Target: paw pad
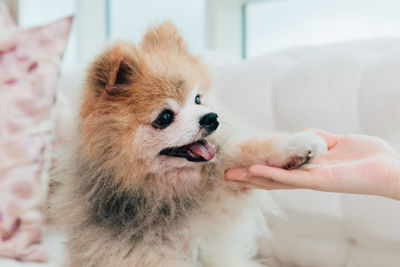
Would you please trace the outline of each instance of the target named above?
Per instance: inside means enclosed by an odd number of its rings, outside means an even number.
[[[309,162],[311,158],[310,153],[311,155],[311,151],[309,151],[307,156],[303,157],[293,157],[283,168],[288,170],[297,169],[301,167]]]

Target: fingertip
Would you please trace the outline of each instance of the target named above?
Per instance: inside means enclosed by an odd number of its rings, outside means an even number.
[[[228,179],[232,179],[232,175],[233,175],[235,169],[231,169],[225,172],[225,178]]]

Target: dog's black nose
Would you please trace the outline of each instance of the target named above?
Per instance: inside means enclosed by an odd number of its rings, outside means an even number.
[[[202,127],[209,133],[213,132],[214,131],[218,128],[219,124],[218,119],[217,121],[218,115],[215,113],[208,113],[201,118],[199,122],[201,127]]]

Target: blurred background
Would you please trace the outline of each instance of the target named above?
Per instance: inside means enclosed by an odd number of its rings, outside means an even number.
[[[333,42],[383,37],[400,36],[400,1],[395,0],[236,0],[94,0],[8,0],[20,27],[29,27],[47,23],[68,15],[75,14],[76,19],[64,62],[64,67],[86,62],[109,40],[120,39],[138,41],[149,25],[166,19],[171,20],[179,27],[193,52],[198,53],[210,49],[244,58],[253,58],[262,54],[288,47],[302,45],[317,45]]]
[[[305,127],[315,127],[342,134],[367,134],[383,138],[400,152],[400,0],[5,0],[20,28],[28,28],[47,24],[71,15],[75,17],[59,77],[60,58],[67,38],[43,34],[49,40],[48,46],[27,42],[25,38],[38,35],[37,40],[41,40],[41,34],[13,29],[5,31],[4,51],[0,46],[0,117],[0,139],[11,152],[0,161],[0,182],[9,181],[1,176],[1,163],[6,163],[2,169],[20,175],[20,168],[28,168],[22,177],[33,184],[39,181],[37,169],[42,170],[43,184],[47,188],[47,167],[34,167],[45,162],[63,162],[71,144],[77,141],[72,133],[78,123],[79,98],[85,73],[82,69],[109,41],[122,40],[139,42],[149,25],[168,19],[176,24],[193,52],[202,55],[215,78],[216,92],[221,104],[238,117],[264,130],[295,132]],[[278,190],[271,192],[271,196],[286,216],[268,217],[273,242],[262,245],[273,255],[265,255],[277,261],[269,266],[335,267],[400,267],[400,202],[378,197],[296,190]],[[0,214],[9,214],[0,223],[0,237],[4,229],[14,229],[14,225],[32,224],[31,217],[22,213],[10,216],[16,209],[11,205],[10,211],[1,208],[6,203],[3,199],[15,192],[13,183],[7,182],[0,193]],[[57,232],[45,231],[44,244],[49,253],[49,262],[46,267],[60,266],[62,258],[62,238]],[[31,252],[32,240],[16,230],[14,242],[24,241]],[[5,251],[18,260],[27,255],[24,250],[15,253],[14,247]],[[0,267],[32,266],[9,261],[0,260]],[[56,143],[43,142],[53,127]],[[32,154],[30,160],[24,159],[27,153],[13,152],[21,147]],[[40,226],[36,223],[31,233],[39,239]],[[7,122],[9,132],[4,132],[1,122]],[[50,52],[50,44],[61,49]],[[40,93],[45,89],[48,95],[47,99]],[[0,156],[5,153],[0,141]],[[24,138],[43,141],[26,142]],[[0,238],[0,259],[3,245]],[[17,199],[9,197],[10,204]],[[17,136],[14,129],[21,129]],[[26,204],[32,206],[29,197]],[[0,15],[0,36],[2,19]]]

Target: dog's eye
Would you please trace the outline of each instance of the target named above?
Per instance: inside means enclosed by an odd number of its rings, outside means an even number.
[[[152,124],[152,125],[154,128],[163,129],[167,127],[172,123],[174,119],[174,115],[173,111],[169,110],[165,110],[161,112],[157,118]]]
[[[195,100],[195,104],[196,104],[200,105],[201,103],[200,95],[196,95]]]

